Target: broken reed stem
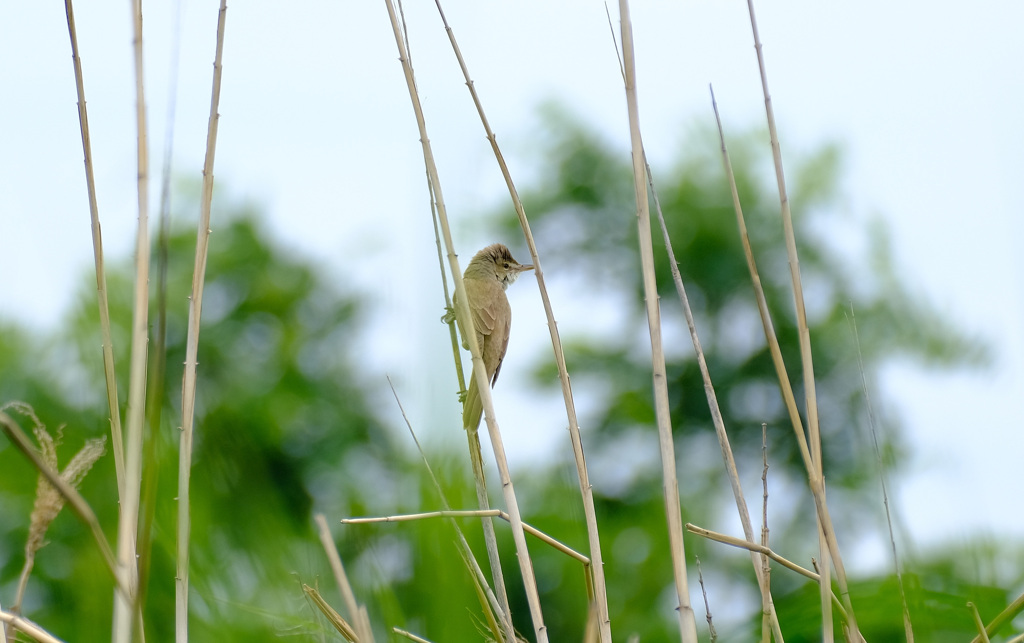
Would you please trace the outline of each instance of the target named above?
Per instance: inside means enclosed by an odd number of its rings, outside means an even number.
[[[127,599],[130,595],[129,586],[122,582],[122,577],[118,572],[118,566],[113,552],[108,543],[96,516],[87,502],[75,488],[44,462],[18,424],[7,413],[0,412],[0,427],[16,447],[31,461],[33,465],[64,498],[82,522],[87,525],[114,580],[120,595]]]
[[[79,120],[83,149],[86,180],[89,203],[100,323],[104,372],[112,440],[118,496],[123,499],[124,487],[124,448],[115,372],[109,308],[102,243],[102,234],[100,225],[84,86],[84,79],[78,47],[72,0],[64,0],[72,52],[78,99]]]
[[[849,318],[853,335],[861,378],[862,387],[868,418],[868,423],[877,464],[882,496],[898,588],[902,605],[902,615],[907,643],[914,643],[914,635],[909,610],[895,538],[886,483],[885,467],[879,445],[875,417],[870,395],[859,339],[859,335],[852,303]]]
[[[197,228],[196,246],[191,295],[189,301],[188,330],[182,389],[182,429],[180,443],[178,478],[178,512],[175,589],[175,627],[177,643],[188,643],[188,609],[190,541],[190,479],[195,412],[195,400],[197,377],[197,360],[200,326],[210,230],[211,208],[214,184],[214,167],[219,117],[218,111],[221,87],[224,38],[226,15],[226,0],[221,0],[218,15],[216,45],[206,152],[204,164],[200,215]]]
[[[317,513],[314,518],[318,526],[318,533],[343,599],[348,610],[360,643],[373,643],[372,629],[364,609],[359,605],[348,579],[325,517],[322,513]]]
[[[678,613],[681,640],[685,643],[697,643],[695,618],[689,596],[674,445],[668,397],[665,358],[662,346],[659,300],[655,275],[647,187],[644,179],[643,146],[640,130],[632,31],[627,0],[620,0],[619,5],[627,103],[632,150],[633,173],[637,211],[638,233],[646,307],[651,341],[654,398],[664,482],[664,490],[670,549],[677,596],[679,602]]]
[[[458,545],[465,564],[469,567],[478,590],[493,612],[501,615],[501,627],[507,640],[514,643],[516,640],[514,628],[507,610],[507,604],[500,601],[487,583],[486,579],[461,529],[456,521],[450,518],[449,523],[458,537]],[[391,379],[387,376],[388,382],[403,418],[440,500],[444,510],[451,510],[446,495],[431,466],[410,422]],[[497,624],[494,622],[493,633],[495,640],[501,640]],[[491,525],[490,533],[494,536],[493,523],[488,517],[484,522]],[[485,611],[489,622],[494,618],[490,611]],[[479,442],[478,437],[475,441],[479,456]],[[470,435],[477,436],[476,431]],[[497,549],[494,554],[497,558]]]
[[[520,512],[509,470],[501,433],[495,416],[491,394],[481,353],[475,334],[470,332],[466,337],[471,354],[485,418],[498,470],[505,502],[508,511],[525,591],[530,610],[532,622],[538,643],[547,643],[548,639],[533,567],[527,546]],[[427,171],[433,186],[439,220],[448,256],[450,270],[455,283],[457,304],[456,315],[463,320],[465,328],[473,328],[473,322],[457,256],[455,252],[440,183],[427,132],[411,65],[393,1],[385,0],[419,131]]]
[[[807,323],[797,249],[773,108],[767,82],[766,68],[752,0],[747,0],[748,8],[763,92],[779,195],[797,319],[806,404],[808,435],[814,467],[810,473],[815,494],[815,502],[819,512],[819,550],[822,578],[820,591],[823,621],[823,636],[825,643],[833,641],[830,593],[830,561],[834,564],[840,591],[850,617],[848,624],[855,639],[861,638],[850,599],[845,569],[827,510],[823,475],[821,445],[810,335]]]
[[[598,617],[600,640],[604,643],[611,643],[612,639],[602,552],[592,487],[590,483],[568,372],[553,310],[546,286],[543,269],[529,222],[508,168],[487,118],[452,29],[448,23],[439,0],[434,0],[483,127],[508,190],[529,250],[547,322],[567,416],[569,432],[582,499],[590,553],[595,563],[591,568]]]
[[[729,536],[688,523],[684,526],[690,532],[707,539],[738,548],[745,549],[764,555],[785,567],[817,583],[820,582],[820,574],[802,567],[776,553],[769,548],[756,543],[752,543],[746,540]],[[846,611],[836,594],[830,592],[832,602],[842,618],[846,619]]]
[[[418,636],[407,631],[397,627],[393,627],[392,630],[397,634],[403,637],[418,643],[433,643],[427,639]]]
[[[737,468],[728,435],[707,364],[705,355],[700,342],[692,312],[675,256],[672,244],[654,184],[652,171],[643,151],[646,175],[668,255],[670,269],[696,355],[713,424],[720,447],[727,475],[729,479],[745,536],[749,541],[754,542],[754,534],[747,505],[742,489]],[[761,562],[758,556],[752,552],[751,559],[763,604],[767,606],[771,627],[778,643],[783,643],[782,631],[779,625],[769,587],[761,569]]]

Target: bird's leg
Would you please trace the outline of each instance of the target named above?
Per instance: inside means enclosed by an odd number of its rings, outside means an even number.
[[[445,313],[440,319],[440,321],[446,324],[451,324],[456,318],[456,314],[454,308],[451,306],[445,306]]]

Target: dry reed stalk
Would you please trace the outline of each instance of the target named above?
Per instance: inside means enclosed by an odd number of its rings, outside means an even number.
[[[453,518],[449,518],[449,523],[457,535],[460,552],[464,562],[471,574],[478,592],[482,595],[481,602],[496,641],[501,641],[501,634],[492,613],[502,614],[502,630],[510,642],[515,640],[514,628],[507,611],[507,603],[502,603],[489,586],[465,536],[458,524]],[[445,511],[451,510],[447,497],[431,466],[410,422],[391,379],[387,376],[388,382],[403,418]],[[494,535],[492,519],[486,517],[482,522],[491,525],[490,534]],[[476,439],[477,453],[479,459],[479,440]],[[344,519],[340,522],[345,523]]]
[[[779,563],[785,567],[810,579],[816,583],[820,583],[820,574],[802,567],[783,557],[767,547],[738,538],[733,537],[700,527],[687,522],[686,529],[690,532],[702,537],[731,546],[752,551],[765,556]],[[831,600],[841,616],[845,619],[846,615],[845,609],[837,596],[830,591]]]
[[[717,640],[717,633],[713,624],[713,620],[705,585],[702,574],[702,571],[699,557],[695,557],[698,574],[698,579],[702,594],[706,612],[706,620],[708,624],[710,640],[713,643]]]
[[[3,611],[0,611],[0,621],[30,636],[36,641],[40,643],[63,643],[63,640],[57,638],[32,621],[15,614]]]
[[[493,521],[488,518],[481,521],[485,545],[497,600],[500,605],[500,611],[504,615],[503,620],[507,625],[506,634],[510,636],[515,635],[511,623],[511,615]],[[473,427],[466,430],[471,465],[478,507],[483,510],[489,509],[490,505],[478,427]],[[445,271],[435,199],[429,175],[427,175],[428,190],[433,224],[446,311],[453,310]],[[441,319],[448,324],[454,361],[460,394],[464,394],[466,387],[455,317],[448,313]]]
[[[226,15],[226,0],[221,0],[218,16],[215,59],[203,176],[200,217],[198,222],[195,259],[189,309],[187,338],[182,389],[182,430],[180,442],[178,477],[178,511],[175,590],[175,638],[177,643],[188,643],[189,545],[190,531],[190,477],[194,423],[194,411],[197,375],[197,357],[210,228],[210,222],[214,177],[213,173],[219,117],[218,109],[221,87],[223,50]]]
[[[594,505],[594,492],[584,455],[583,442],[574,402],[557,322],[544,279],[544,273],[534,236],[521,201],[497,138],[488,121],[458,43],[438,0],[433,0],[461,69],[488,142],[494,153],[516,212],[531,259],[547,321],[566,413],[573,458],[577,471],[587,528],[587,538],[594,564],[592,571],[595,596],[597,603],[599,631],[602,643],[611,643],[611,620],[608,613],[608,600],[600,538],[597,523],[597,511]]]
[[[136,621],[138,580],[137,537],[141,484],[143,430],[144,426],[148,353],[149,255],[148,212],[148,153],[143,61],[142,1],[133,0],[131,5],[133,32],[133,50],[136,94],[138,221],[136,240],[135,276],[127,409],[126,413],[125,474],[118,526],[117,549],[118,564],[122,582],[130,591],[129,597],[115,596],[112,639],[114,643],[130,643],[136,627],[142,629],[141,620]]]
[[[319,529],[319,536],[331,566],[332,571],[353,622],[357,638],[362,643],[373,643],[372,630],[364,608],[357,601],[330,532],[328,524],[324,515],[319,513],[314,517]]]
[[[754,542],[754,534],[748,509],[742,489],[737,468],[728,435],[707,364],[705,355],[700,342],[693,315],[677,263],[671,241],[655,187],[651,170],[644,152],[644,164],[650,192],[654,200],[655,208],[667,251],[672,277],[684,314],[691,339],[696,355],[713,424],[722,454],[723,460],[745,536],[749,541]],[[758,583],[763,605],[767,607],[771,629],[778,643],[784,643],[767,579],[763,573],[761,562],[756,554],[751,553],[751,560]]]
[[[119,499],[124,495],[124,447],[114,365],[109,308],[104,263],[101,228],[99,218],[87,112],[81,59],[79,55],[72,0],[64,0],[72,51],[78,101],[79,122],[82,139],[86,180],[89,203],[101,333],[103,361],[112,441],[111,447],[114,454],[116,479]]]
[[[547,632],[543,617],[533,566],[526,543],[520,511],[509,471],[502,438],[495,415],[485,368],[475,334],[471,333],[466,336],[472,357],[485,418],[501,482],[504,499],[508,510],[522,577],[533,624],[538,643],[547,643]],[[417,123],[427,171],[434,188],[435,200],[451,273],[455,284],[458,303],[456,315],[465,321],[466,327],[472,327],[472,319],[457,257],[455,252],[439,179],[428,136],[411,64],[392,0],[385,0],[393,30]]]
[[[849,626],[855,639],[861,638],[850,600],[845,570],[830,518],[820,515],[827,512],[823,475],[821,446],[810,337],[807,323],[797,249],[772,103],[768,87],[762,45],[759,37],[752,0],[747,0],[748,8],[763,92],[777,182],[797,318],[800,351],[806,402],[808,436],[814,467],[811,473],[815,501],[819,516],[819,551],[822,579],[820,592],[823,621],[823,639],[825,643],[832,643],[833,639],[830,593],[830,561],[835,565],[838,584],[850,617]]]
[[[651,341],[654,397],[663,472],[666,513],[671,557],[677,597],[679,602],[678,612],[681,640],[685,643],[697,643],[695,618],[689,596],[679,494],[667,388],[665,359],[662,347],[660,313],[653,257],[650,217],[646,183],[636,90],[635,63],[632,31],[627,0],[619,0],[621,31],[625,76],[625,84],[631,141],[635,192],[637,207],[638,233],[646,305]]]
[[[547,290],[540,258],[528,219],[507,165],[485,113],[457,41],[444,13],[439,0],[434,0],[471,96],[507,187],[530,253],[539,290],[546,317],[565,406],[571,443],[583,505],[589,548],[594,564],[591,568],[591,573],[598,613],[599,632],[602,643],[611,643],[612,639],[606,584],[596,511],[579,428],[570,382],[552,305]]]

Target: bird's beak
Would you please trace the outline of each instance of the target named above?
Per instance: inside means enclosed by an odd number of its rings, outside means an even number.
[[[520,272],[524,272],[528,270],[533,270],[535,266],[531,265],[521,265],[520,264],[519,269]]]

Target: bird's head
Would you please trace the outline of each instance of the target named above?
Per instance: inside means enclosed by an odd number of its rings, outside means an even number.
[[[515,260],[506,246],[498,242],[483,249],[476,254],[471,261],[467,273],[472,269],[473,273],[482,273],[488,276],[492,274],[501,284],[504,289],[516,280],[522,272],[533,269],[534,265],[523,265]]]

